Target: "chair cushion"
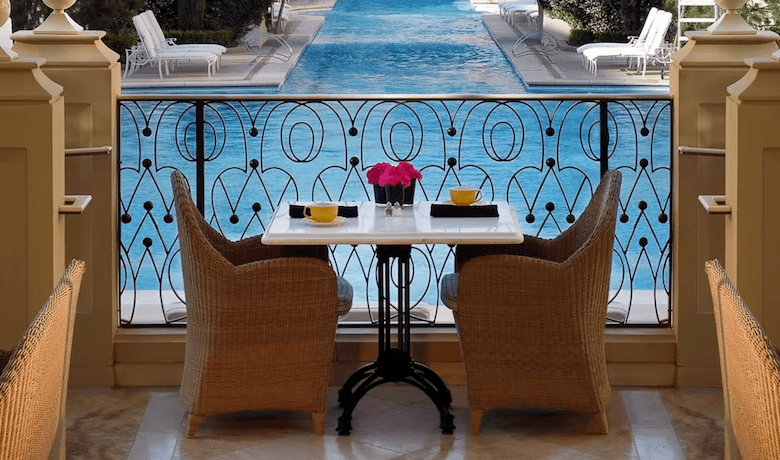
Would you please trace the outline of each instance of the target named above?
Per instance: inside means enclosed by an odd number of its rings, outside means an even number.
[[[337,276],[337,287],[338,291],[337,296],[338,297],[337,304],[337,313],[339,317],[349,312],[351,308],[353,300],[353,289],[348,280],[340,276]]]
[[[454,312],[457,312],[458,308],[457,302],[458,286],[458,273],[451,273],[443,276],[441,283],[441,291],[440,296],[443,303]]]

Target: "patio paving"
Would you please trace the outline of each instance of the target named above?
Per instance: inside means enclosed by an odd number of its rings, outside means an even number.
[[[280,87],[326,19],[316,12],[332,8],[335,1],[297,0],[293,2],[291,18],[285,30],[284,37],[293,50],[293,57],[286,62],[264,56],[255,61],[256,55],[247,53],[240,47],[230,49],[223,57],[220,69],[210,79],[202,67],[202,63],[180,64],[168,75],[161,79],[156,67],[148,66],[122,78],[122,88],[181,87],[229,87],[252,86]],[[511,26],[497,14],[497,4],[490,0],[471,0],[476,9],[485,13],[483,22],[496,42],[528,86],[550,86],[573,85],[580,86],[603,85],[622,85],[668,87],[668,72],[664,72],[664,79],[660,67],[649,67],[645,77],[636,71],[627,69],[624,61],[609,61],[600,64],[597,76],[582,69],[581,58],[575,48],[567,44],[568,26],[562,21],[545,17],[545,31],[556,37],[560,48],[558,52],[547,54],[533,48],[520,48],[517,58],[511,51],[515,43],[524,31],[516,26]]]
[[[496,42],[528,86],[542,85],[546,86],[575,85],[606,85],[669,86],[668,72],[664,71],[661,79],[661,67],[648,66],[645,77],[635,70],[627,70],[625,60],[599,61],[599,70],[597,76],[583,69],[581,55],[576,52],[576,48],[567,44],[568,34],[568,26],[561,20],[545,18],[545,32],[549,33],[557,39],[560,50],[556,53],[546,53],[526,47],[517,50],[520,57],[514,56],[512,49],[521,34],[528,31],[510,25],[497,14],[483,16],[483,21]]]
[[[190,65],[186,63],[178,64],[175,69],[161,79],[158,70],[155,66],[148,66],[122,78],[122,88],[175,87],[224,87],[247,86],[265,86],[278,87],[283,84],[289,72],[294,68],[305,49],[315,36],[324,22],[324,17],[316,14],[293,14],[285,29],[283,36],[292,49],[293,54],[288,62],[266,56],[255,60],[257,55],[244,52],[243,47],[230,48],[222,57],[220,68],[210,79],[204,70],[201,62],[194,62]],[[269,40],[262,46],[270,52],[274,45],[273,40]]]

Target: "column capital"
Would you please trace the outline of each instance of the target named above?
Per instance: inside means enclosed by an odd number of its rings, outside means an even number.
[[[773,58],[747,58],[744,63],[750,68],[744,77],[728,87],[729,99],[733,100],[738,103],[741,101],[769,101],[773,102],[780,101],[780,61]]]
[[[759,31],[754,34],[714,34],[707,31],[693,31],[685,33],[689,38],[689,43],[675,53],[672,57],[675,65],[682,67],[745,67],[745,59],[761,56],[769,56],[778,50],[777,42],[780,41],[780,35],[769,31]]]
[[[46,62],[42,59],[18,58],[10,61],[0,61],[0,102],[11,101],[22,101],[45,100],[52,101],[60,98],[64,88],[53,81],[44,74],[40,67]]]
[[[101,40],[107,32],[101,31],[85,31],[79,34],[40,34],[27,30],[14,32],[11,37],[14,41],[14,50],[24,57],[40,57],[46,60],[46,67],[70,67],[74,66],[81,67],[103,67],[118,62],[119,55],[105,45]]]

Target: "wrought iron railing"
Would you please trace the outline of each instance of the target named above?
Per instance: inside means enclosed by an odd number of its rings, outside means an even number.
[[[212,224],[231,239],[262,233],[272,213],[281,201],[364,201],[372,198],[364,173],[376,162],[408,160],[423,172],[415,200],[446,200],[448,187],[464,182],[481,187],[487,200],[508,200],[515,208],[526,233],[552,238],[573,223],[588,201],[604,170],[617,167],[624,175],[615,242],[608,324],[670,325],[671,312],[670,293],[672,101],[666,96],[553,96],[523,95],[515,97],[472,96],[264,96],[235,98],[198,96],[122,96],[119,101],[120,167],[121,325],[174,324],[185,322],[184,299],[169,173],[176,168],[189,177],[198,206]],[[446,308],[440,308],[438,288],[441,277],[452,270],[452,248],[440,245],[414,246],[412,292],[418,324],[446,323]],[[375,320],[376,294],[374,249],[370,247],[333,246],[331,260],[335,270],[353,282],[356,304],[365,308],[362,323]]]

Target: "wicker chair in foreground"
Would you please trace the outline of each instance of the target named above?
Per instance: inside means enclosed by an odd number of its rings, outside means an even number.
[[[742,459],[780,459],[780,360],[774,347],[728,278],[719,261],[706,262],[705,267],[709,280],[713,301],[724,393],[725,419],[726,458],[735,458],[739,456],[728,457],[738,447]],[[736,446],[731,443],[736,439]]]
[[[18,344],[8,356],[8,363],[0,363],[0,453],[0,459],[30,459],[64,458],[65,424],[65,404],[70,364],[71,348],[77,301],[85,265],[82,261],[74,260],[66,270],[51,295],[27,329]]]
[[[328,249],[324,246],[267,246],[262,244],[259,236],[232,242],[208,224],[193,203],[185,176],[177,171],[171,175],[178,225],[187,313],[187,331],[185,365],[180,392],[181,403],[188,414],[188,437],[193,437],[204,417],[242,411],[272,409],[311,412],[316,433],[323,435],[326,397],[334,348],[338,308],[340,302],[348,310],[351,305],[352,291],[348,282],[339,279],[327,262]],[[339,286],[343,289],[343,300],[339,301]]]
[[[596,432],[608,432],[606,410],[611,390],[607,375],[604,345],[604,333],[616,218],[621,182],[620,171],[607,171],[587,207],[577,221],[557,238],[550,240],[527,236],[521,245],[459,245],[456,249],[456,274],[446,275],[442,282],[442,300],[456,315],[466,373],[472,435],[478,435],[484,410],[523,407],[540,407],[592,413]]]

